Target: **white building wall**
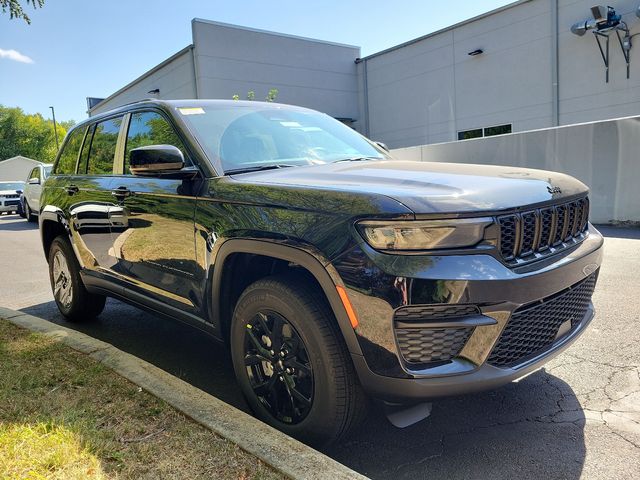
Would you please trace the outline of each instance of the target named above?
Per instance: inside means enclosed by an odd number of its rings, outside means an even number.
[[[560,91],[560,124],[567,124],[640,114],[640,44],[638,36],[634,40],[635,45],[631,51],[631,66],[630,79],[626,80],[626,67],[623,55],[615,35],[611,37],[610,50],[611,64],[609,84],[605,83],[605,68],[592,33],[588,32],[584,37],[579,37],[571,33],[570,26],[577,21],[590,17],[590,7],[598,3],[591,0],[560,0],[559,9],[559,69]],[[640,4],[639,0],[612,0],[602,4],[613,6],[631,28],[631,34],[640,33],[640,19],[634,14]]]
[[[548,126],[551,120],[551,21],[549,0],[536,0],[521,3],[515,7],[504,9],[367,58],[361,70],[366,69],[369,106],[369,136],[383,141],[393,147],[450,141],[456,139],[458,131],[511,123],[515,131]],[[485,53],[472,57],[467,54],[481,48]]]
[[[101,113],[125,104],[145,99],[150,97],[164,99],[181,99],[196,98],[195,79],[192,48],[190,45],[107,98],[90,110],[90,115]],[[149,94],[148,91],[159,89],[160,93],[156,95]]]
[[[254,91],[258,100],[264,100],[269,90],[274,87],[278,90],[277,101],[317,109],[335,117],[357,119],[359,115],[357,94],[358,82],[355,60],[360,54],[359,47],[350,46],[245,28],[198,19],[192,21],[193,40],[195,51],[198,90],[199,98],[230,98],[237,93],[243,100],[248,91]]]

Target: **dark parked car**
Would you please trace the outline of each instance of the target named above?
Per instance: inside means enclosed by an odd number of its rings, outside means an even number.
[[[290,434],[318,445],[340,437],[363,417],[365,400],[372,397],[397,405],[494,388],[529,373],[566,348],[583,332],[594,315],[591,299],[601,262],[603,238],[588,221],[589,203],[586,185],[564,174],[511,167],[429,163],[395,160],[382,146],[368,140],[336,120],[313,110],[269,103],[202,100],[140,102],[89,119],[69,131],[41,197],[40,229],[56,304],[70,321],[86,321],[101,313],[107,295],[179,319],[215,336],[230,346],[235,374],[250,406],[259,418]]]

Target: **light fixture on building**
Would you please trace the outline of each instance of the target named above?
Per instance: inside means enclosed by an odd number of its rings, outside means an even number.
[[[147,92],[149,94],[155,95],[159,95],[160,91],[160,89],[158,88],[154,89],[153,89]]]
[[[610,65],[609,44],[610,36],[614,31],[617,38],[626,62],[627,72],[627,80],[630,75],[630,51],[632,47],[631,38],[628,25],[622,20],[622,16],[616,12],[614,8],[610,6],[606,7],[599,5],[591,7],[591,18],[575,23],[571,28],[571,32],[576,35],[581,37],[585,35],[587,31],[592,31],[597,42],[598,48],[605,66],[606,74],[606,82],[609,83],[609,69]],[[636,14],[640,17],[640,7]]]
[[[484,53],[484,50],[482,49],[477,49],[468,53],[469,56],[476,56],[480,55]]]

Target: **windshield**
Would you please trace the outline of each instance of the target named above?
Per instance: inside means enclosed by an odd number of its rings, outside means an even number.
[[[24,182],[0,182],[0,190],[23,190],[25,185]]]
[[[205,106],[201,108],[178,109],[212,161],[220,165],[225,173],[262,168],[321,164],[350,159],[379,159],[390,158],[384,151],[344,124],[327,115],[309,110],[283,108],[278,106],[257,108],[240,104],[236,106]]]

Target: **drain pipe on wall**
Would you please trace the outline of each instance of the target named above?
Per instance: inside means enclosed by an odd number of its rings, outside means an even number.
[[[552,126],[559,126],[559,32],[558,15],[559,9],[558,0],[550,0],[551,34],[551,67],[552,85],[551,83],[552,91]]]

